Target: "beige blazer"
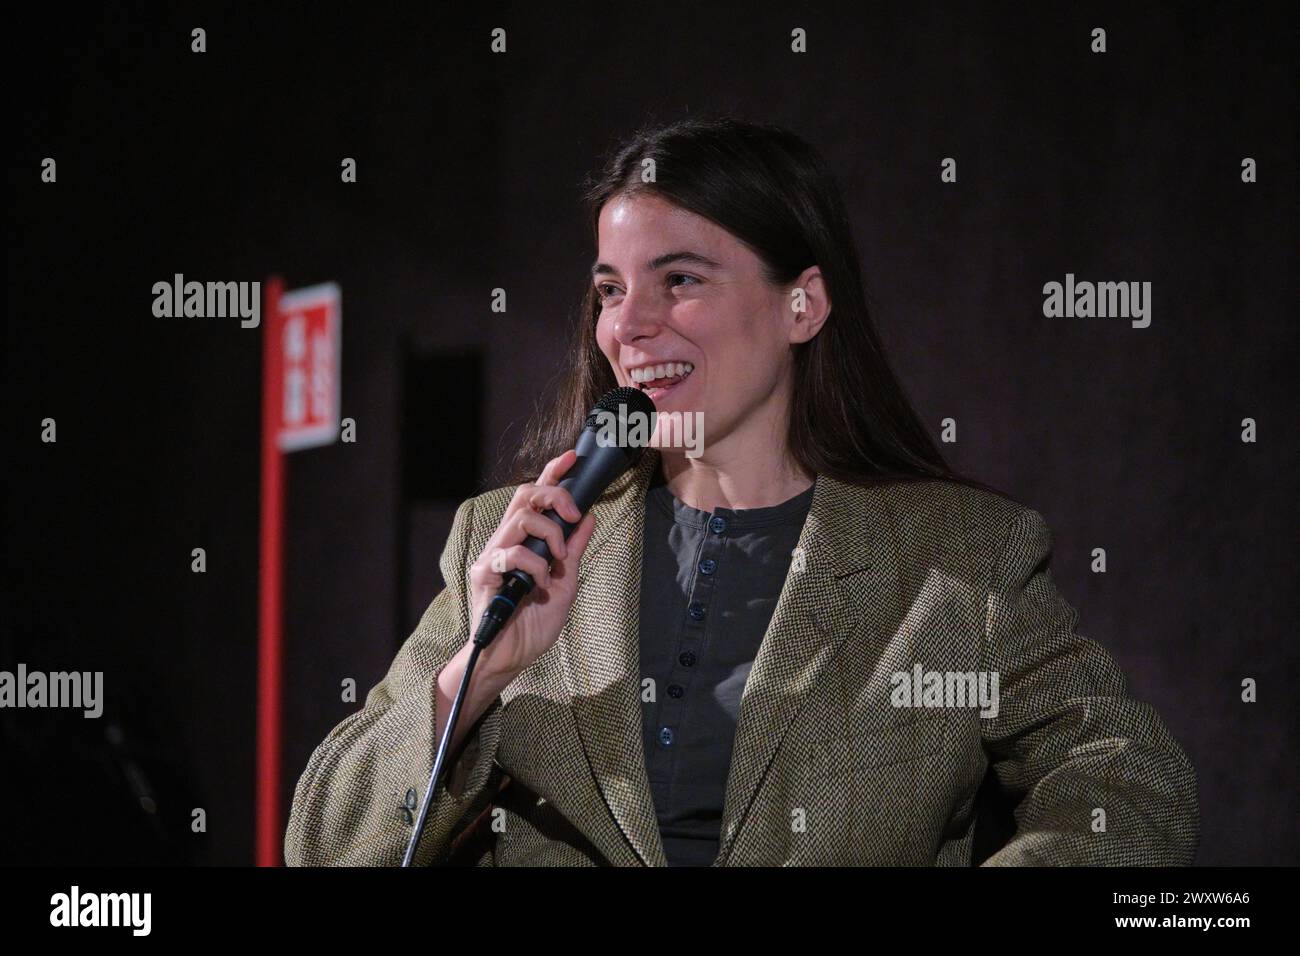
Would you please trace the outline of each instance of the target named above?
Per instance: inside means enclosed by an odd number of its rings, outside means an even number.
[[[988,864],[1189,864],[1197,847],[1199,822],[1194,769],[1153,708],[1128,697],[1122,673],[1101,646],[1076,632],[1077,613],[1057,591],[1048,567],[1052,537],[1040,514],[995,494],[937,480],[858,487],[821,477],[787,579],[743,693],[715,865],[970,865],[977,789],[991,764],[1003,789],[1017,801],[1015,835]],[[596,530],[581,563],[577,598],[557,643],[513,682],[480,718],[439,789],[417,857],[420,864],[448,862],[456,841],[478,820],[470,861],[485,865],[666,865],[643,755],[638,622],[645,491],[659,456],[651,451],[595,504]],[[470,636],[466,574],[503,515],[514,489],[502,487],[460,505],[440,564],[446,583],[361,709],[338,724],[315,750],[297,784],[284,847],[289,865],[398,865],[432,765],[436,675]]]

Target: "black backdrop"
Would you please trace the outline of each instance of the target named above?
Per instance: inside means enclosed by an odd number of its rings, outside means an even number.
[[[153,318],[151,284],[179,272],[198,280],[339,281],[343,291],[343,414],[358,421],[358,442],[294,454],[289,465],[285,798],[316,742],[355,706],[339,699],[344,678],[369,689],[440,584],[436,560],[457,501],[496,482],[523,418],[555,372],[592,249],[577,202],[582,179],[614,141],[644,121],[722,110],[791,127],[823,150],[847,190],[878,324],[924,420],[957,420],[952,462],[1043,512],[1056,535],[1055,576],[1092,635],[1120,659],[1136,696],[1153,701],[1197,766],[1202,797],[1201,863],[1297,863],[1295,573],[1296,44],[1279,11],[1251,5],[894,5],[824,6],[593,5],[581,11],[501,4],[467,14],[332,13],[316,4],[160,11],[141,6],[8,12],[8,241],[4,365],[7,468],[1,668],[104,670],[108,702],[100,721],[65,713],[0,710],[6,777],[0,854],[14,861],[252,861],[260,334],[231,319]],[[1152,282],[1152,325],[1138,330],[1122,319],[1045,319],[1041,287],[1070,273],[1081,279]],[[489,52],[489,31],[506,28],[508,53]],[[340,183],[342,158],[358,160],[358,183]],[[208,572],[190,573],[192,548],[207,549]],[[206,809],[207,833],[190,833],[191,808]],[[190,52],[191,28],[207,30],[207,53]],[[808,53],[790,52],[792,28],[807,30]],[[958,182],[940,182],[942,158],[957,159]],[[57,159],[57,184],[39,181],[44,157]],[[1090,52],[1092,28],[1107,29],[1107,53]],[[57,420],[57,444],[39,441],[43,418]],[[1089,571],[1094,547],[1107,549],[1107,573]],[[1242,679],[1258,681],[1258,703],[1240,701]],[[1242,158],[1257,160],[1258,183],[1241,181]],[[489,310],[494,288],[507,290],[508,312]],[[1245,417],[1258,422],[1258,442],[1240,441]]]

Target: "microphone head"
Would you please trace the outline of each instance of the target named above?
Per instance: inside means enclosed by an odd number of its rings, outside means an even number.
[[[630,441],[620,447],[632,462],[639,460],[654,429],[656,410],[654,403],[642,390],[634,387],[620,387],[607,392],[591,410],[584,423],[584,431],[600,429],[606,423],[618,423],[618,435],[634,436],[637,431],[631,427],[634,423],[644,423],[645,444]]]
[[[584,423],[584,428],[595,427],[603,416],[610,414],[623,418],[634,412],[649,419],[656,411],[653,401],[640,389],[633,387],[620,387],[611,390],[604,395],[591,410]]]

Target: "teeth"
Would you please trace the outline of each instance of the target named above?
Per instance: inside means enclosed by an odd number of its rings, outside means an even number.
[[[631,369],[629,374],[632,382],[638,384],[668,377],[688,375],[695,368],[691,362],[671,362],[652,366],[645,366]]]

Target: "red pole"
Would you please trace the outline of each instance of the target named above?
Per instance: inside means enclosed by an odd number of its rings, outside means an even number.
[[[281,357],[282,326],[279,305],[284,283],[276,276],[266,280],[263,314],[263,368],[259,552],[259,653],[258,657],[255,856],[257,866],[277,866],[282,864],[283,829],[280,802],[283,513],[285,476],[284,455],[277,443],[283,397]]]

